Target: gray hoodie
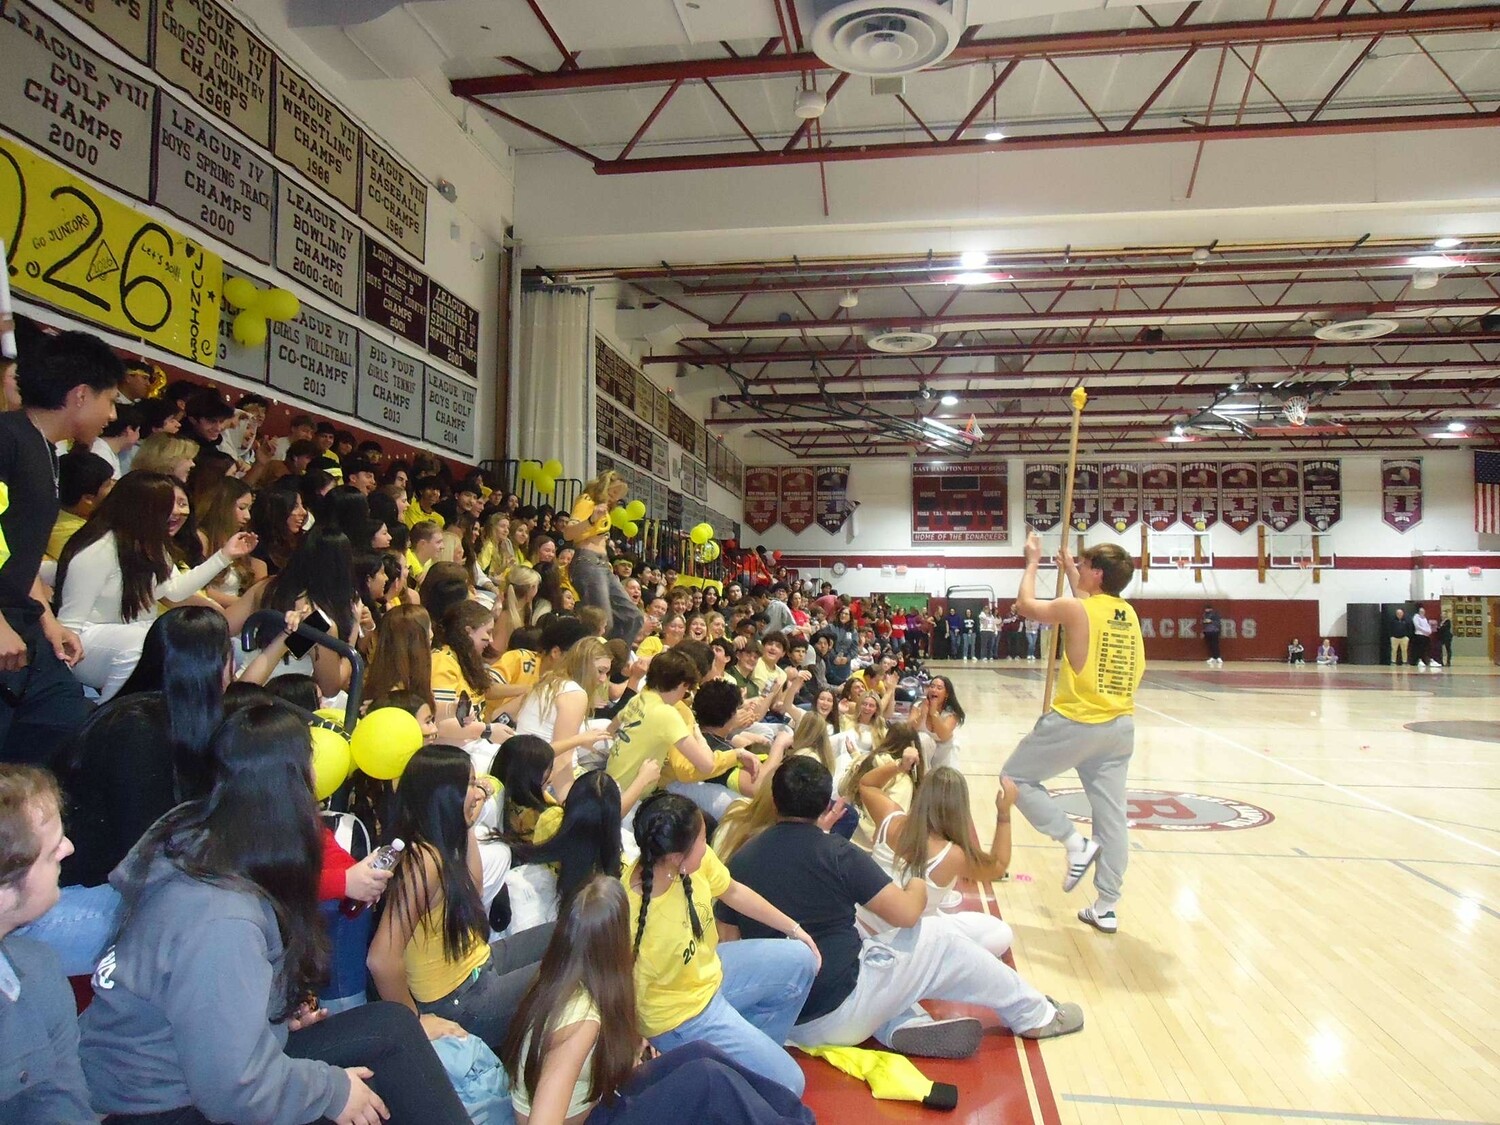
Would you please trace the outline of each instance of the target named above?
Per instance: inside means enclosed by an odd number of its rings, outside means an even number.
[[[271,903],[258,893],[194,880],[165,859],[156,860],[144,876],[145,888],[125,932],[101,961],[93,979],[95,998],[81,1019],[83,1065],[94,1109],[99,1113],[148,1114],[192,1106],[212,1120],[258,1125],[295,1125],[339,1114],[347,1100],[351,1083],[344,1069],[321,1062],[286,1056],[287,1024],[270,1022],[282,1004],[283,988],[279,978],[283,948]],[[125,894],[134,853],[111,874],[110,883]]]

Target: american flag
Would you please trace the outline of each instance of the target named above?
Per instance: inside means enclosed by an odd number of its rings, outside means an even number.
[[[1475,492],[1474,511],[1474,525],[1477,532],[1488,534],[1500,534],[1500,451],[1474,451]]]

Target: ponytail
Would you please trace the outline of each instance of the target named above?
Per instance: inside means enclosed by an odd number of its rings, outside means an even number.
[[[634,836],[640,852],[638,863],[641,875],[641,902],[634,939],[634,952],[638,954],[645,928],[652,894],[654,866],[668,855],[690,850],[704,826],[703,815],[692,802],[682,796],[659,790],[639,804],[634,821]],[[693,903],[690,877],[685,873],[681,877],[692,933],[695,940],[703,939],[703,928]]]

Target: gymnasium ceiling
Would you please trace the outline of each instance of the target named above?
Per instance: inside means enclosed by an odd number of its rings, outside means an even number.
[[[948,0],[963,31],[947,59],[906,77],[902,92],[874,92],[870,78],[835,71],[813,53],[812,30],[827,0],[286,0],[289,22],[351,77],[437,75],[517,151],[517,230],[533,283],[587,284],[615,301],[616,333],[641,345],[647,368],[705,407],[714,432],[754,436],[803,457],[1055,452],[1068,436],[1067,390],[1087,384],[1082,445],[1088,453],[1231,452],[1419,449],[1500,439],[1500,6],[1421,0],[1251,0],[1131,4],[1078,0]],[[931,344],[914,354],[884,354],[871,340],[927,336]],[[804,90],[826,100],[823,116],[804,122],[792,107]],[[1306,399],[1306,425],[1289,425],[1285,402]],[[972,416],[983,436],[972,444],[956,436]]]

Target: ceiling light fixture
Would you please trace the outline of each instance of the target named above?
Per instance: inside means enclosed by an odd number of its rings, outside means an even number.
[[[988,264],[989,259],[987,253],[981,250],[967,250],[962,253],[959,260],[962,267],[966,270],[978,270]]]
[[[1203,264],[1209,261],[1210,256],[1210,252],[1206,247],[1201,247],[1194,250],[1192,254],[1192,259],[1195,264]]]
[[[1005,139],[1006,135],[1003,130],[993,129],[984,134],[983,139],[987,142],[993,143],[1001,141]]]
[[[959,400],[957,395],[950,392],[942,395],[940,399],[940,403],[945,406],[954,406],[958,404]]]
[[[991,284],[999,280],[997,276],[987,272],[967,271],[957,275],[953,279],[953,283],[964,286],[979,286]]]
[[[1450,268],[1459,264],[1453,259],[1445,255],[1420,255],[1408,259],[1408,265],[1417,269],[1430,270],[1440,270]]]
[[[1466,431],[1468,427],[1466,422],[1461,421],[1450,421],[1447,425],[1447,431],[1455,433],[1460,433]]]
[[[1456,237],[1446,236],[1435,240],[1433,244],[1434,248],[1440,250],[1449,250],[1454,249],[1462,244],[1462,239]]]
[[[843,293],[838,302],[840,307],[847,309],[851,309],[857,306],[859,302],[859,295],[857,291],[853,289],[848,289]]]

